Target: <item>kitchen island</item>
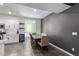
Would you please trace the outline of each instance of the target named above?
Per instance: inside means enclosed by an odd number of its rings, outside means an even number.
[[[5,44],[6,39],[2,40],[0,40],[0,56],[4,56],[4,52]]]

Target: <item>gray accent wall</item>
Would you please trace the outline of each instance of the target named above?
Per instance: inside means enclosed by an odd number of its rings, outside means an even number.
[[[75,55],[79,55],[79,4],[76,4],[69,9],[59,14],[52,14],[43,19],[42,20],[42,24],[41,22],[42,26],[42,32],[47,33],[48,34],[49,42],[51,42],[51,43],[56,45],[61,48]],[[74,37],[73,35],[72,37],[72,32],[77,32],[78,34],[78,35]],[[73,50],[75,51],[72,51]]]

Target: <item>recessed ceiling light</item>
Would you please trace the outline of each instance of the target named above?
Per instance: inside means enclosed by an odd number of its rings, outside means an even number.
[[[0,5],[3,5],[5,3],[0,3]]]
[[[38,9],[33,9],[34,12],[38,11],[36,10]]]
[[[13,13],[10,11],[7,13],[10,15]]]

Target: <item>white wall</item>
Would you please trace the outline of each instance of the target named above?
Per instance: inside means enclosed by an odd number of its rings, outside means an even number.
[[[37,33],[41,33],[41,20],[36,20],[36,31]]]
[[[32,32],[41,33],[41,20],[36,20],[32,19],[34,20],[30,19],[26,19],[25,22],[25,28],[28,29],[26,28],[27,24],[31,24],[33,27],[32,28]]]
[[[25,19],[25,37],[28,37],[29,35],[29,33],[41,33],[41,20],[28,19]],[[31,28],[28,27],[30,27],[31,25]],[[27,29],[28,28],[28,31]]]

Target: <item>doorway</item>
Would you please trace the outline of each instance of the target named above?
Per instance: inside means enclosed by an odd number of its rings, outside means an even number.
[[[33,33],[36,32],[36,22],[33,20],[28,20],[30,21],[25,21],[25,37],[29,37],[29,33]]]

